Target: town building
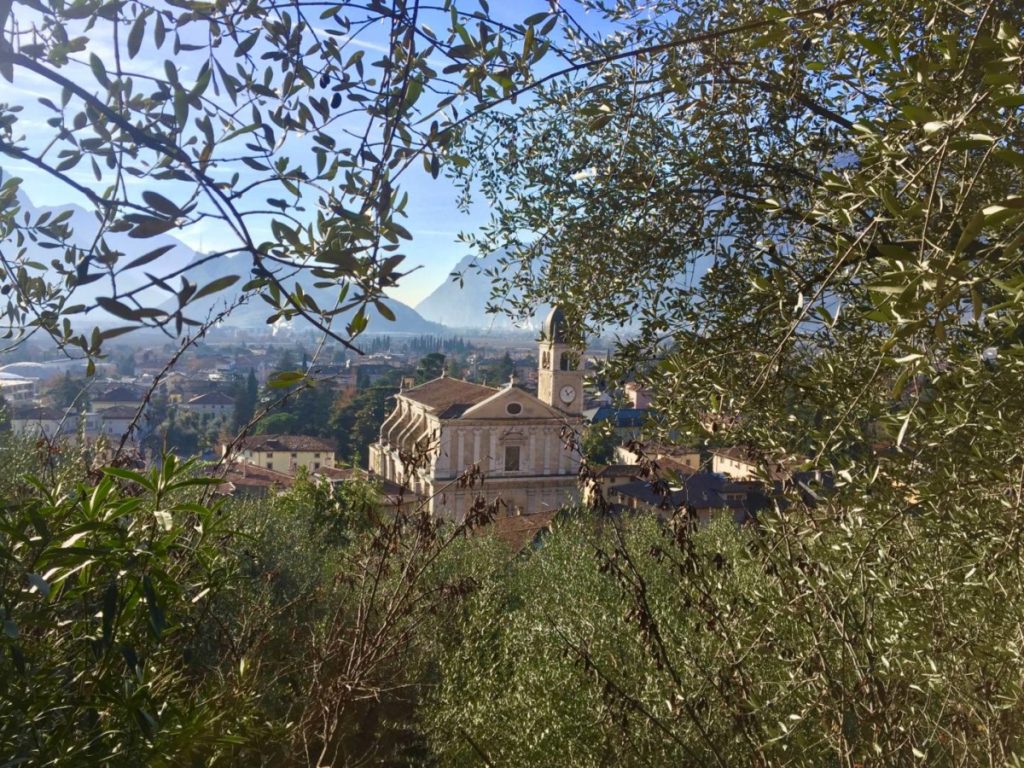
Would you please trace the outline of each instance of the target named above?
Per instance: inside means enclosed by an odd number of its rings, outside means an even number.
[[[109,407],[90,415],[97,416],[101,422],[100,431],[106,435],[119,438],[126,433],[138,414],[138,405],[125,405]]]
[[[37,391],[37,380],[15,374],[0,372],[0,394],[8,404],[30,403],[35,399]]]
[[[234,457],[236,461],[242,461],[280,473],[294,473],[299,467],[303,467],[313,473],[323,467],[333,467],[335,462],[335,452],[333,444],[326,440],[311,436],[301,435],[264,434],[246,437],[238,446]],[[224,453],[228,451],[228,446],[224,446]]]
[[[415,387],[398,391],[395,407],[381,427],[379,441],[370,448],[370,470],[386,480],[404,485],[421,496],[432,513],[461,521],[480,495],[490,503],[498,499],[509,514],[532,514],[550,511],[578,498],[577,475],[580,457],[565,436],[579,429],[583,400],[583,375],[569,340],[564,313],[556,306],[545,320],[539,345],[538,395],[533,395],[510,382],[502,387],[493,387],[442,376]],[[483,484],[459,481],[472,469],[484,477]]]
[[[13,432],[26,435],[31,435],[53,439],[61,435],[75,435],[78,423],[77,413],[56,408],[39,406],[13,408],[10,414],[11,427]]]
[[[137,409],[145,397],[145,391],[139,388],[123,385],[116,385],[92,396],[91,401],[93,409],[98,412],[109,408],[120,407],[133,407]]]
[[[757,511],[765,506],[766,500],[759,483],[734,483],[719,474],[705,472],[692,474],[682,478],[678,484],[658,483],[640,479],[613,486],[607,491],[607,500],[616,508],[625,511],[651,513],[663,519],[669,518],[681,510],[685,510],[692,518],[695,523],[706,524],[718,515],[727,514],[735,523],[742,524],[755,519]]]
[[[179,407],[184,410],[199,415],[208,415],[217,418],[229,417],[233,412],[235,404],[234,398],[219,391],[212,391],[192,397],[186,401],[181,403]]]

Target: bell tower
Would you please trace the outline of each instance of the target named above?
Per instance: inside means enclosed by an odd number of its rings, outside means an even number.
[[[579,358],[568,342],[565,316],[560,307],[554,306],[543,323],[539,349],[538,396],[541,401],[552,407],[569,415],[578,416],[582,415],[583,403],[582,373]]]

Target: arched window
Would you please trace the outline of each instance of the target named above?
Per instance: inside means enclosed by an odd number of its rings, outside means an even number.
[[[544,370],[550,369],[550,355],[549,351],[545,350],[542,353],[541,363]]]
[[[571,365],[570,356],[568,352],[562,352],[560,359],[560,370],[567,371],[571,369]]]

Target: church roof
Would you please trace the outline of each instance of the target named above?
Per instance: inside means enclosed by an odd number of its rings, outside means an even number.
[[[401,396],[405,397],[447,417],[460,414],[470,407],[494,395],[498,389],[454,378],[440,377],[401,392]]]

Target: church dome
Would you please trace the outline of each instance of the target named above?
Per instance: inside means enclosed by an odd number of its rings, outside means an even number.
[[[564,313],[560,307],[556,305],[551,310],[544,321],[542,329],[542,336],[543,340],[558,343],[564,343],[567,341],[566,330],[567,321]]]

